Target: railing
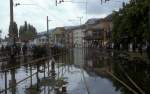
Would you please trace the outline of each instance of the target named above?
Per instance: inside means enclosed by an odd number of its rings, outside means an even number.
[[[45,60],[43,61],[48,60],[49,61],[50,58],[62,55],[67,53],[67,51],[65,50],[61,50],[63,51],[58,53],[58,51],[54,51],[54,55],[40,58],[27,62],[27,63],[15,65],[16,66],[8,68],[1,70],[0,69],[0,73],[4,73],[5,75],[5,89],[0,90],[0,94],[4,94],[3,93],[7,94],[7,91],[10,89],[15,87],[22,82],[30,78],[35,75],[38,75],[39,71],[38,66],[36,66],[36,70],[38,70],[36,72],[32,73],[32,69],[31,70],[31,74],[23,79],[15,83],[15,84],[8,87],[7,84],[8,83],[7,80],[7,72],[12,71],[10,70],[14,70],[20,67],[21,66],[31,65],[29,66],[32,68],[32,66],[40,64],[44,65],[44,77],[45,79],[46,75],[45,72],[46,68],[48,69],[48,72],[47,77],[49,77],[50,71],[49,67],[50,68],[49,62],[46,62],[40,63],[38,62]],[[47,65],[47,67],[45,65],[46,63]],[[51,66],[52,68],[52,65]],[[38,84],[38,81],[37,82]]]

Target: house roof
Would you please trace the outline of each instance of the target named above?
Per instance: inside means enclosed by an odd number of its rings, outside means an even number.
[[[61,34],[65,32],[66,31],[64,27],[58,27],[54,29],[53,34]]]

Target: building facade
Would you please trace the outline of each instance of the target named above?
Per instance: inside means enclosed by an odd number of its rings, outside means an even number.
[[[74,47],[83,47],[84,41],[84,33],[85,29],[77,28],[79,29],[75,29],[71,32],[73,32],[73,43]]]
[[[65,35],[65,40],[67,49],[68,48],[73,48],[74,44],[73,46],[73,32],[70,30],[68,30]]]
[[[66,29],[65,31],[64,27],[57,27],[52,33],[51,38],[53,46],[65,47],[63,46],[67,45],[65,43],[65,37]]]
[[[102,19],[96,20],[98,21],[94,23],[86,26],[87,27],[85,31],[84,30],[85,36],[84,38],[86,43],[85,43],[86,45],[91,47],[92,46],[98,47],[102,47],[104,48],[108,46],[110,41],[112,28],[113,26],[111,16],[108,16]]]

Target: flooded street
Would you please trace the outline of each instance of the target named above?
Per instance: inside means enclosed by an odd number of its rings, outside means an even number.
[[[137,91],[137,94],[141,94],[141,91],[135,87],[131,81],[127,78],[129,77],[141,88],[146,92],[146,94],[150,93],[149,89],[150,85],[150,69],[147,67],[141,64],[127,64],[125,60],[118,60],[112,59],[112,57],[108,54],[102,53],[104,52],[99,49],[91,50],[90,49],[74,48],[75,49],[70,49],[67,53],[56,56],[50,59],[42,60],[41,61],[36,63],[37,64],[26,64],[24,63],[30,62],[35,59],[27,57],[26,57],[14,60],[10,60],[9,62],[1,62],[0,84],[0,88],[1,94],[63,94],[58,92],[61,92],[59,91],[66,90],[67,94],[133,94],[133,91]],[[118,80],[108,73],[106,72],[108,71],[114,75],[129,87],[133,89],[133,90],[131,90],[118,81]],[[10,70],[6,71],[3,70],[5,69],[9,69],[10,67]],[[11,68],[13,67],[18,67],[16,68]]]
[[[150,21],[150,0],[0,0],[0,66],[0,94],[150,94]]]
[[[1,0],[0,7],[0,49],[0,94],[150,94],[150,17],[150,0]]]

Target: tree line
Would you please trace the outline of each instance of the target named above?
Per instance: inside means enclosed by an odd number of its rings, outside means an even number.
[[[123,8],[120,8],[119,11],[114,11],[113,14],[113,26],[112,35],[112,39],[114,43],[114,45],[116,49],[120,49],[120,44],[122,45],[123,49],[128,49],[129,45],[132,44],[133,46],[133,52],[136,48],[141,49],[142,49],[142,46],[145,45],[149,44],[150,46],[150,35],[149,26],[150,28],[149,19],[150,15],[149,4],[149,0],[131,0],[130,3],[127,4],[123,3]]]
[[[10,30],[11,26],[10,24],[9,29],[9,37],[13,39],[14,37],[17,41],[19,39],[23,42],[29,42],[27,41],[31,40],[35,38],[37,34],[37,30],[36,29],[33,25],[29,24],[25,21],[24,25],[21,25],[19,29],[18,28],[17,24],[16,23],[15,21],[13,24],[13,30],[12,31]]]

